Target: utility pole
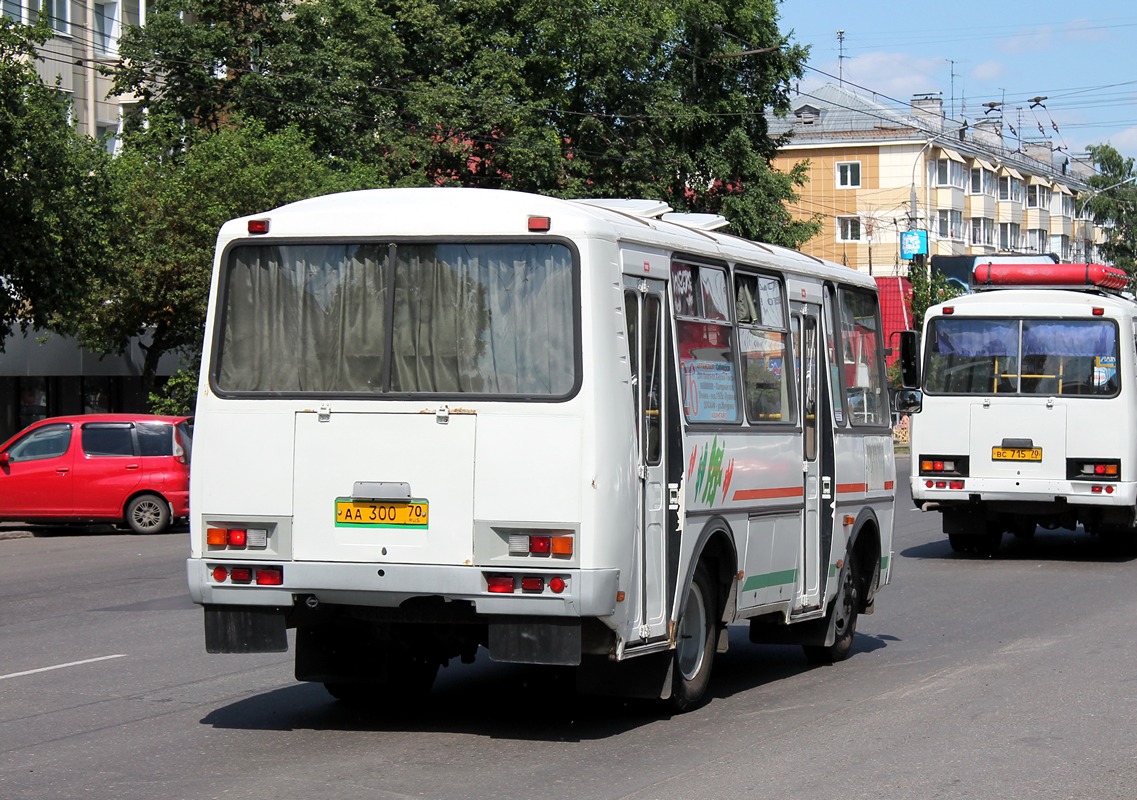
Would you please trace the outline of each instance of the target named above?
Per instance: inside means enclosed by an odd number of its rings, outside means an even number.
[[[846,57],[844,54],[844,30],[837,30],[837,38],[839,46],[839,85],[843,85],[843,61]]]

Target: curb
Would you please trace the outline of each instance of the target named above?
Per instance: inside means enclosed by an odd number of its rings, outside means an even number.
[[[0,532],[0,540],[34,538],[34,533],[30,531],[18,530],[5,530]]]

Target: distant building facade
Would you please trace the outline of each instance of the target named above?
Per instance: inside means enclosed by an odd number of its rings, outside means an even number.
[[[792,99],[792,113],[785,118],[769,117],[770,135],[791,135],[772,163],[783,172],[808,159],[808,181],[790,212],[801,219],[821,214],[823,230],[801,248],[807,252],[874,275],[905,275],[913,255],[987,255],[1005,252],[1054,254],[1063,262],[1099,261],[1103,233],[1084,215],[1091,167],[1088,155],[1068,155],[1047,140],[1029,141],[1008,138],[1000,115],[971,122],[946,118],[939,96],[917,96],[903,111],[832,83]]]

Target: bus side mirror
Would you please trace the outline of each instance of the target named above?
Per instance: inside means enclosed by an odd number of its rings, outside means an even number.
[[[900,357],[901,383],[904,388],[916,389],[919,385],[919,348],[916,331],[912,330],[899,331],[900,341]]]
[[[919,389],[903,388],[896,392],[895,397],[895,411],[900,414],[910,414],[919,413],[922,409],[922,393]]]

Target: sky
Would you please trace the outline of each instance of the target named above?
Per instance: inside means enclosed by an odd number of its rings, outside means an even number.
[[[1070,153],[1084,153],[1087,145],[1108,143],[1125,156],[1137,158],[1137,4],[1131,0],[1030,0],[956,0],[944,3],[877,0],[779,0],[779,30],[794,43],[812,46],[800,92],[825,83],[842,83],[848,88],[902,107],[914,94],[941,93],[945,114],[958,120],[974,121],[999,113],[1024,139],[1040,139],[1045,131],[1055,147]],[[985,103],[1002,103],[997,109]]]

